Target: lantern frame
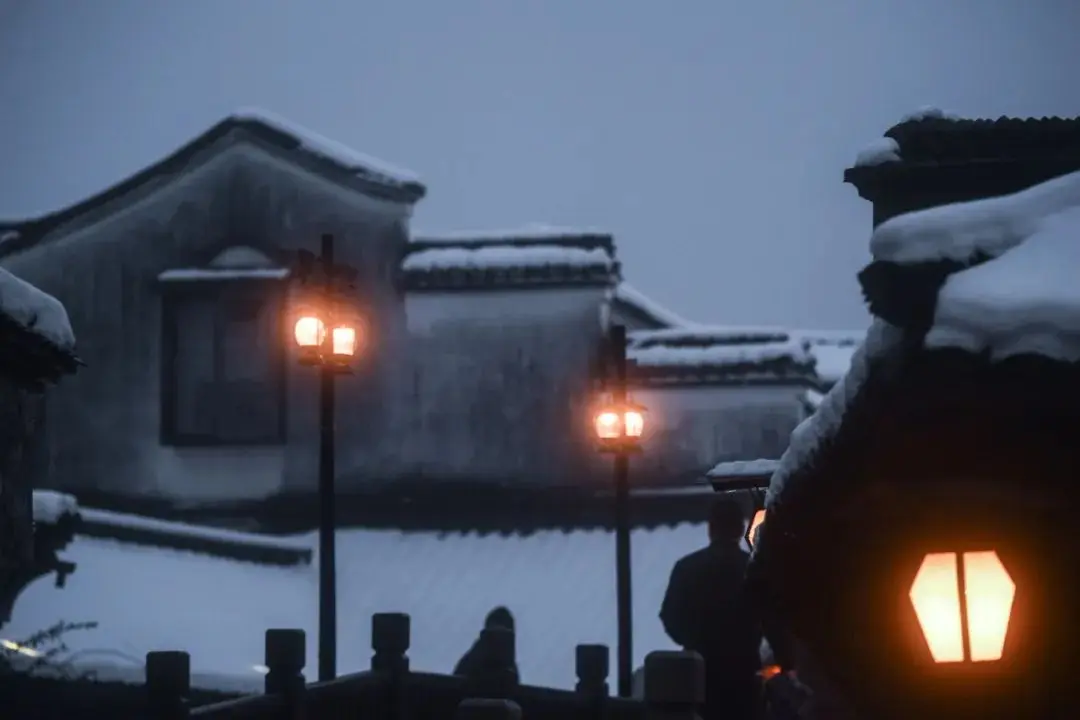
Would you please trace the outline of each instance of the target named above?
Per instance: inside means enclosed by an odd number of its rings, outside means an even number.
[[[629,400],[622,402],[616,402],[608,395],[592,410],[590,428],[598,449],[602,453],[634,453],[642,451],[642,439],[648,426],[647,407]],[[600,433],[600,417],[611,414],[615,416],[618,434],[606,437]],[[632,414],[638,417],[639,432],[627,435],[626,429],[633,424],[626,420]]]

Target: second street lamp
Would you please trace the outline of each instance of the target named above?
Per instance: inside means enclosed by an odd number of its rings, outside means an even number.
[[[293,335],[300,353],[300,364],[319,368],[319,454],[318,467],[319,527],[319,586],[318,677],[321,682],[336,677],[336,624],[335,471],[335,376],[351,373],[351,364],[360,346],[361,328],[342,286],[348,286],[355,272],[348,267],[334,264],[333,236],[324,234],[321,239],[321,258],[301,251],[297,265],[297,277],[308,296],[308,302],[297,309]]]
[[[604,396],[593,417],[593,427],[599,451],[614,455],[617,607],[618,622],[617,658],[618,692],[619,697],[630,697],[632,693],[632,616],[629,493],[629,455],[641,451],[641,441],[645,428],[645,407],[632,403],[628,394],[626,343],[626,329],[620,325],[614,325],[610,329],[602,377]]]

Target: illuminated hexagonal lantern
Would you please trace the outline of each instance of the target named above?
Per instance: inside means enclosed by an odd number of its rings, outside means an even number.
[[[991,551],[930,553],[925,556],[911,586],[909,596],[934,663],[983,662],[1002,659],[1016,588],[1015,584],[995,551]]]

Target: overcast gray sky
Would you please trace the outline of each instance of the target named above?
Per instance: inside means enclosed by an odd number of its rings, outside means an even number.
[[[871,210],[840,177],[860,147],[909,111],[926,104],[971,116],[1079,115],[1080,3],[1073,0],[314,0],[0,0],[0,218],[33,215],[63,206],[109,185],[170,151],[238,106],[263,106],[339,141],[419,172],[430,188],[413,225],[422,231],[491,228],[538,222],[607,228],[616,233],[626,277],[641,290],[693,320],[730,324],[781,324],[818,328],[861,328],[867,322],[853,275],[866,259]]]

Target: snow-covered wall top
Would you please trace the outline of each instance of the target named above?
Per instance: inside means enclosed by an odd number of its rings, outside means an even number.
[[[672,328],[648,331],[636,331],[629,334],[628,357],[636,363],[636,375],[644,380],[668,382],[680,379],[698,382],[812,382],[814,378],[814,360],[803,341],[784,330],[767,328],[714,327],[696,326],[687,328]]]
[[[1075,281],[1080,262],[1080,171],[1048,181],[1013,195],[939,207],[891,219],[877,228],[871,240],[871,250],[876,260],[902,264],[916,264],[947,259],[971,266],[947,277],[938,294],[933,324],[925,340],[927,347],[955,347],[975,352],[987,352],[995,359],[1021,354],[1038,354],[1069,362],[1080,361],[1080,284]]]
[[[619,283],[614,289],[611,300],[616,315],[630,315],[636,323],[648,325],[648,329],[679,328],[693,327],[698,324],[686,319],[653,300],[625,281]]]
[[[414,238],[401,265],[402,279],[409,290],[431,291],[467,288],[486,289],[548,285],[606,285],[618,281],[619,268],[611,236],[607,234],[549,228],[494,231]]]

